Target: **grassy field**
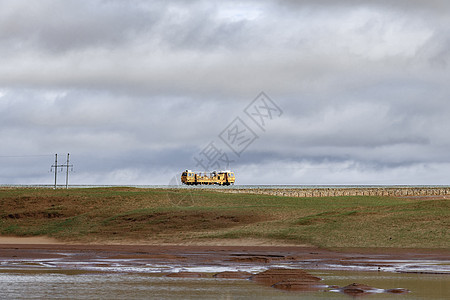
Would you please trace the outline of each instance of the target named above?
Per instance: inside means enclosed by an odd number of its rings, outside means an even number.
[[[89,242],[108,242],[135,241],[180,243],[196,241],[208,241],[252,238],[292,244],[307,244],[326,248],[347,247],[402,247],[425,248],[450,248],[449,223],[449,200],[443,199],[432,200],[361,196],[349,197],[297,198],[244,194],[229,194],[191,189],[141,189],[125,188],[100,188],[59,190],[45,189],[5,188],[0,190],[0,232],[2,236],[47,236],[66,241]]]

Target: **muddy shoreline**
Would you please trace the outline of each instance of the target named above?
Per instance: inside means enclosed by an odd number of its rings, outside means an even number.
[[[161,245],[114,245],[70,244],[0,244],[0,260],[22,262],[37,260],[55,260],[59,262],[68,262],[73,267],[78,262],[97,264],[100,259],[107,265],[110,261],[122,261],[129,265],[153,264],[166,265],[177,265],[183,268],[198,266],[227,266],[238,269],[243,265],[248,267],[255,266],[263,268],[269,268],[273,266],[290,267],[300,267],[304,269],[316,269],[320,270],[339,269],[357,269],[369,271],[406,272],[445,274],[450,274],[450,249],[402,249],[382,248],[342,249],[330,250],[311,247],[285,246],[225,246]]]

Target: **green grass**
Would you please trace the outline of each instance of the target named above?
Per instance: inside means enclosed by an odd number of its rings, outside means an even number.
[[[298,244],[307,244],[323,247],[393,247],[446,248],[450,246],[449,225],[449,201],[445,199],[433,200],[364,196],[301,198],[246,194],[230,194],[190,189],[140,189],[122,187],[61,190],[13,188],[0,189],[0,235],[29,236],[44,235],[63,240],[80,241],[137,240],[162,240],[166,242],[174,242],[253,238]]]

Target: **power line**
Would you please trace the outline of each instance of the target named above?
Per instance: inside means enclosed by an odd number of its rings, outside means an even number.
[[[70,156],[69,152],[67,155],[67,159],[66,164],[59,164],[58,166],[58,161],[57,154],[55,154],[55,164],[51,166],[51,169],[55,168],[55,176],[54,189],[58,188],[57,187],[57,171],[58,167],[64,168],[65,166],[66,170],[66,189],[68,189],[69,168],[69,167],[73,168],[73,165],[69,164],[69,154]]]
[[[0,155],[0,158],[17,158],[34,157],[45,157],[52,156],[52,154],[38,154],[34,155]]]

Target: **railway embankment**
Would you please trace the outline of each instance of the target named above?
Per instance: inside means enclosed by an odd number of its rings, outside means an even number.
[[[405,197],[450,196],[450,187],[366,187],[347,187],[343,188],[337,187],[331,187],[329,188],[242,188],[216,189],[216,191],[231,193],[254,194],[278,196],[297,197],[326,197],[349,196],[380,196],[401,197]]]

